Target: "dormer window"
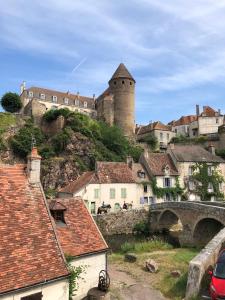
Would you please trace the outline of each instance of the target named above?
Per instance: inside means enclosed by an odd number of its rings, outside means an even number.
[[[138,177],[141,178],[145,178],[146,176],[145,172],[140,170],[137,172]]]
[[[29,95],[28,93],[29,97],[33,97],[33,91],[29,91]]]
[[[57,96],[52,96],[52,102],[57,103]]]
[[[40,99],[45,100],[45,94],[40,94]]]
[[[163,171],[165,175],[169,175],[170,173],[170,167],[167,165],[163,167]]]
[[[62,226],[66,224],[65,219],[65,215],[66,207],[59,201],[52,201],[49,206],[51,214],[54,219],[56,223],[56,225]]]
[[[87,108],[87,102],[85,100],[84,104],[84,108]]]
[[[79,108],[79,100],[75,100],[75,106],[78,106]]]
[[[68,105],[69,103],[69,99],[68,98],[64,98],[64,104]]]

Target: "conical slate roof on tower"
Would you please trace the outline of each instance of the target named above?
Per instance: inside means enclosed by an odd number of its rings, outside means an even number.
[[[133,77],[127,69],[126,66],[122,63],[120,63],[120,64],[113,75],[111,79],[112,81],[112,79],[125,78],[133,80],[135,82],[134,78]]]

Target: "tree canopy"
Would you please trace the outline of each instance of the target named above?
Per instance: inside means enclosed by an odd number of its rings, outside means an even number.
[[[1,104],[5,111],[13,113],[18,112],[22,107],[22,103],[20,97],[17,93],[7,92],[9,93],[4,94],[2,98],[1,99]]]

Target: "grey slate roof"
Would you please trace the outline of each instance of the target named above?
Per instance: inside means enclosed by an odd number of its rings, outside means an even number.
[[[120,63],[120,64],[113,75],[112,76],[111,80],[114,79],[123,78],[127,78],[133,80],[135,82],[134,78],[133,77],[127,69],[125,65],[122,63]]]
[[[202,147],[198,145],[174,145],[174,149],[171,149],[171,151],[175,157],[175,159],[179,162],[208,162],[225,163],[225,161],[221,158],[217,156],[212,154],[208,151],[206,150]]]

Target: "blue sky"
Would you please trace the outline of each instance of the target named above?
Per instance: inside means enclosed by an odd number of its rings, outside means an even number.
[[[1,0],[0,24],[0,96],[8,91],[19,92],[19,84],[25,79],[28,87],[33,85],[65,91],[69,90],[75,93],[79,91],[81,95],[92,96],[95,92],[98,96],[107,86],[108,81],[120,62],[124,62],[136,80],[136,122],[144,124],[152,120],[160,120],[166,123],[183,115],[195,113],[195,104],[208,105],[225,110],[225,0],[89,0],[31,0]]]

